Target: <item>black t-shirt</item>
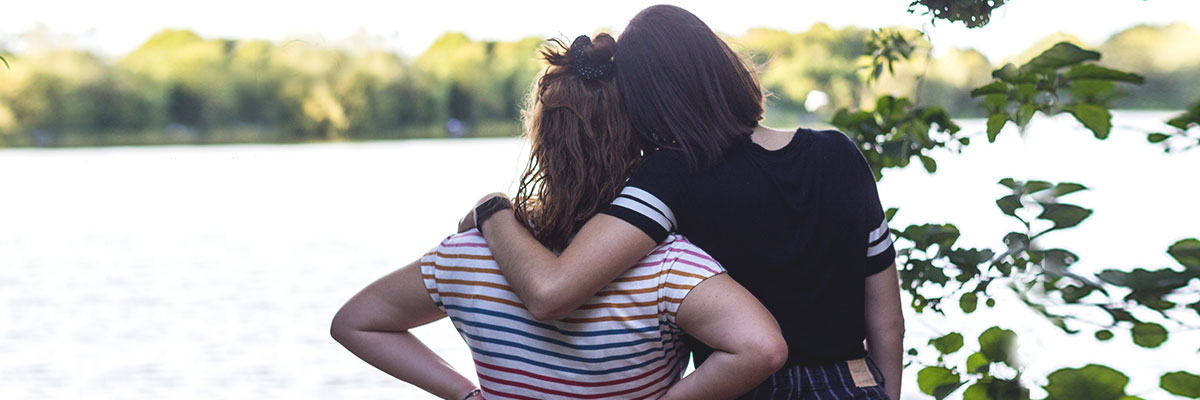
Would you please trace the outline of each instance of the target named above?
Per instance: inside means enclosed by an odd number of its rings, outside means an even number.
[[[759,299],[776,316],[790,350],[788,364],[815,365],[864,357],[865,320],[864,316],[865,278],[891,266],[896,255],[871,171],[855,144],[841,132],[799,129],[785,147],[771,152],[750,141],[727,150],[723,162],[699,172],[690,172],[681,153],[662,149],[647,156],[616,200],[602,212],[633,224],[659,243],[672,231],[680,233],[715,257],[735,279]],[[709,355],[712,350],[694,340],[690,342],[699,362]]]

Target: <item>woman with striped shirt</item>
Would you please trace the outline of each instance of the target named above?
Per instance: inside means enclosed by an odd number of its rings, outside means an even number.
[[[541,321],[527,309],[505,279],[481,234],[476,229],[451,236],[417,261],[375,282],[348,301],[334,318],[331,334],[349,350],[377,368],[445,399],[532,399],[555,398],[578,399],[726,399],[736,397],[763,381],[786,360],[786,348],[777,323],[763,305],[730,278],[712,257],[680,235],[668,235],[618,276],[593,292],[579,308],[553,321]],[[543,55],[550,65],[538,81],[526,120],[533,153],[514,200],[518,218],[528,222],[527,230],[547,249],[564,249],[581,225],[613,200],[640,159],[639,146],[621,108],[611,60],[617,43],[607,34],[598,34],[594,44],[584,35],[563,50],[543,49]],[[472,352],[480,384],[477,388],[406,331],[448,315]],[[684,331],[715,350],[708,362],[686,377],[681,376],[690,355],[682,340]],[[478,214],[484,218],[489,205],[479,207]]]
[[[764,94],[752,69],[696,16],[676,6],[660,5],[647,8],[632,19],[622,33],[615,62],[619,85],[632,126],[651,150],[628,181],[620,196],[582,227],[569,246],[558,254],[544,250],[507,210],[476,220],[508,282],[537,318],[552,319],[576,309],[597,288],[624,272],[628,265],[675,233],[683,234],[710,253],[777,318],[790,352],[785,366],[745,398],[762,399],[897,399],[900,392],[903,326],[894,248],[870,168],[854,143],[840,131],[778,130],[761,126]],[[702,343],[693,343],[700,368],[715,360]]]

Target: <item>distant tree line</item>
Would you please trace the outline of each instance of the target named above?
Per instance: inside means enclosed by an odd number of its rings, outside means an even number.
[[[505,136],[519,134],[519,113],[534,77],[542,67],[535,57],[543,38],[527,38],[516,42],[475,41],[460,33],[445,33],[421,55],[410,59],[379,48],[343,48],[300,41],[227,40],[205,38],[186,30],[163,30],[131,52],[112,61],[76,48],[32,48],[21,54],[0,52],[11,68],[0,72],[0,146],[48,146],[187,143],[282,142],[462,136]],[[878,44],[880,32],[857,28],[834,29],[818,23],[803,33],[758,28],[728,40],[761,66],[762,83],[771,92],[769,122],[790,126],[803,119],[826,120],[836,108],[869,106],[881,94],[910,97],[919,104],[942,104],[953,117],[983,117],[979,101],[968,96],[971,89],[990,81],[994,63],[975,50],[950,49],[933,58],[929,44],[918,31],[895,29],[882,39],[903,41],[906,61],[887,74],[871,73],[865,51]],[[1139,26],[1122,31],[1097,47],[1114,67],[1143,72],[1148,83],[1120,94],[1113,102],[1117,108],[1184,109],[1200,90],[1200,35],[1184,24],[1161,27]],[[1062,38],[1056,36],[1036,45],[1018,58],[1031,58]],[[804,104],[816,90],[828,98],[826,106],[809,110]]]

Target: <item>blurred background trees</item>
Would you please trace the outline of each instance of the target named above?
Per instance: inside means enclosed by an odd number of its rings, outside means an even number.
[[[534,37],[513,42],[479,41],[455,32],[444,33],[424,53],[410,59],[362,40],[351,45],[324,45],[301,40],[282,42],[206,38],[185,30],[163,30],[127,54],[111,59],[37,37],[53,34],[33,31],[20,55],[0,50],[10,68],[0,74],[0,146],[53,146],[324,141],[473,136],[510,136],[519,134],[519,114],[532,81],[542,66],[536,59],[536,49],[545,41]],[[872,30],[852,27],[837,29],[818,23],[801,32],[757,28],[728,40],[760,66],[762,82],[770,92],[768,123],[782,126],[829,120],[836,108],[871,108],[881,94],[909,98],[917,105],[939,104],[953,117],[983,117],[982,99],[969,97],[970,90],[991,81],[991,71],[1006,62],[1023,63],[1062,40],[1084,45],[1067,34],[1050,37],[1009,60],[990,60],[972,49],[946,49],[934,53],[922,33],[907,29]],[[1122,89],[1113,106],[1128,109],[1186,109],[1200,90],[1200,34],[1184,23],[1165,26],[1138,26],[1119,32],[1103,43],[1090,46],[1106,55],[1100,64],[1145,75],[1147,84]],[[871,71],[872,58],[896,59],[902,55],[905,62],[885,63],[887,71]],[[897,48],[906,54],[882,54]]]

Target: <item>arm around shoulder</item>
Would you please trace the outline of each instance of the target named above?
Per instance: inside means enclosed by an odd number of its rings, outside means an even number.
[[[535,239],[529,231],[516,220],[511,210],[499,211],[484,222],[480,228],[496,261],[515,292],[535,318],[542,320],[554,320],[562,318],[579,307],[598,291],[655,248],[657,244],[642,231],[627,222],[605,214],[599,214],[588,221],[576,235],[569,246],[560,255],[556,255]]]

